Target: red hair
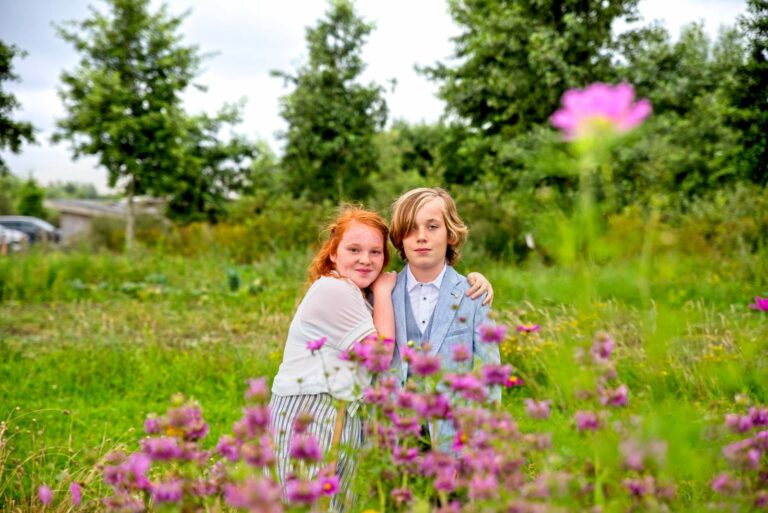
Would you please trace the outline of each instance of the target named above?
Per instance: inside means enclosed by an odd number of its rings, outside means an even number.
[[[382,270],[386,268],[391,258],[387,241],[389,232],[385,219],[377,213],[355,206],[347,206],[342,209],[335,219],[327,228],[329,235],[310,265],[309,272],[309,281],[313,282],[322,276],[329,276],[335,268],[330,256],[336,254],[340,243],[347,229],[355,222],[362,224],[379,232],[382,236],[384,261]]]

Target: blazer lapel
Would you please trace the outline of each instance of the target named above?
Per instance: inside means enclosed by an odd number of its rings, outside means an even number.
[[[396,332],[395,336],[397,345],[402,359],[403,351],[407,344],[405,301],[406,287],[406,271],[404,270],[398,274],[395,288],[393,289],[392,296],[396,326]]]
[[[455,317],[462,298],[462,291],[460,287],[461,279],[460,277],[451,266],[447,266],[445,274],[443,278],[437,303],[433,314],[429,341],[431,345],[430,354],[435,355],[437,354],[442,344]]]

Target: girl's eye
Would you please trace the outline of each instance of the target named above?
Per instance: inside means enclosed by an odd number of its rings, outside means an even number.
[[[356,248],[350,248],[350,251],[353,253],[357,253],[359,250]]]

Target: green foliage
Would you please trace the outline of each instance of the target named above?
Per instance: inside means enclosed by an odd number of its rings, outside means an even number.
[[[41,218],[46,218],[43,202],[45,195],[44,189],[40,187],[34,179],[30,177],[19,187],[18,194],[17,212],[21,215],[31,216]]]
[[[467,0],[453,0],[449,3],[451,15],[463,32],[455,38],[454,57],[459,63],[453,68],[441,63],[424,70],[431,78],[441,83],[440,96],[448,103],[448,111],[455,114],[485,136],[501,135],[508,138],[519,134],[547,120],[559,103],[560,96],[566,89],[612,78],[610,58],[606,51],[611,45],[611,26],[614,21],[623,18],[631,19],[635,13],[636,0],[543,1],[535,2],[516,1],[512,2]]]
[[[365,66],[361,57],[362,46],[373,27],[359,18],[348,0],[333,0],[324,18],[313,28],[308,28],[306,34],[309,56],[309,61],[293,75],[281,72],[272,72],[293,86],[293,91],[281,99],[281,114],[288,124],[288,129],[282,136],[286,143],[281,165],[284,173],[288,190],[295,196],[304,195],[315,201],[329,199],[336,203],[346,200],[363,200],[370,191],[369,175],[377,169],[377,157],[374,136],[386,121],[386,106],[382,97],[382,88],[374,84],[364,85],[357,82]]]
[[[109,13],[104,14],[93,9],[90,18],[80,22],[70,22],[71,29],[58,27],[59,35],[77,49],[82,58],[76,70],[62,72],[63,87],[60,92],[67,115],[57,122],[58,128],[53,140],[69,140],[75,155],[97,155],[100,164],[107,169],[109,186],[113,187],[120,183],[131,196],[160,191],[164,174],[173,175],[181,163],[184,122],[180,95],[190,84],[198,70],[200,59],[196,46],[182,46],[177,31],[183,18],[170,16],[164,6],[156,13],[149,13],[149,0],[108,0]]]
[[[14,153],[18,153],[23,141],[34,143],[34,129],[31,123],[27,122],[15,121],[11,118],[12,112],[20,106],[18,101],[13,94],[3,91],[1,83],[12,80],[18,80],[18,76],[14,74],[12,60],[17,56],[24,57],[25,53],[13,45],[8,45],[0,40],[0,149],[8,149]],[[7,174],[9,170],[4,160],[0,157],[0,176]]]
[[[100,196],[95,186],[90,183],[84,183],[72,181],[58,181],[49,183],[44,187],[46,197],[54,199],[96,199]]]
[[[17,192],[20,186],[20,179],[12,174],[4,174],[0,173],[0,215],[8,215],[16,213],[16,204]]]
[[[747,0],[747,15],[740,18],[740,25],[747,41],[748,55],[746,61],[735,74],[731,91],[731,100],[736,109],[730,121],[732,125],[740,131],[743,147],[740,158],[746,177],[756,183],[768,184],[768,98],[765,93],[768,88],[768,3],[764,0]]]

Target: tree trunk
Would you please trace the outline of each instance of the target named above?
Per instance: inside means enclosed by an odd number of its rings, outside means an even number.
[[[131,178],[128,188],[128,205],[126,221],[125,249],[127,253],[131,253],[134,247],[135,229],[134,193],[134,182]]]

